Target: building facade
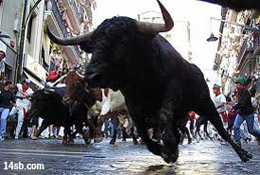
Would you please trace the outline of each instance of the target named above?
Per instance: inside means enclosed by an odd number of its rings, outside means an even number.
[[[15,0],[5,0],[0,5],[0,30],[6,32],[11,38],[0,38],[0,46],[6,51],[7,55],[5,62],[6,64],[6,79],[11,79],[15,82],[18,82],[25,78],[29,78],[35,86],[42,87],[52,70],[58,75],[66,69],[67,70],[77,64],[84,64],[88,56],[80,50],[78,46],[68,46],[68,47],[56,45],[50,41],[45,31],[47,26],[57,35],[64,38],[78,35],[90,30],[92,23],[92,11],[96,5],[95,0],[23,0],[19,1]]]
[[[4,50],[6,53],[5,64],[5,68],[4,79],[13,80],[14,75],[15,63],[17,55],[17,53],[19,45],[19,34],[20,22],[22,18],[23,8],[23,3],[22,1],[12,0],[3,0],[5,1],[1,1],[0,8],[0,30],[9,35],[11,37],[9,38],[4,38],[0,37],[0,49]],[[12,9],[14,10],[9,10]]]
[[[229,9],[226,14],[223,24],[223,29],[220,38],[221,38],[215,60],[215,64],[213,69],[217,70],[218,74],[220,80],[221,79],[223,89],[226,95],[230,94],[234,89],[234,78],[238,77],[242,77],[246,78],[250,77],[255,80],[258,80],[260,75],[260,67],[259,63],[260,59],[259,45],[260,37],[259,38],[260,30],[260,13],[254,10],[250,10],[238,12]]]

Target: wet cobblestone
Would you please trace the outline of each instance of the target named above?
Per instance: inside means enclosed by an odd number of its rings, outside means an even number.
[[[242,162],[229,145],[222,145],[218,142],[205,141],[198,143],[194,143],[190,145],[180,145],[180,155],[178,161],[174,164],[167,164],[158,156],[153,155],[147,150],[145,145],[134,145],[130,140],[126,142],[119,141],[114,145],[109,145],[109,139],[99,143],[85,146],[82,140],[77,139],[75,145],[66,146],[62,145],[60,140],[50,139],[52,140],[36,140],[22,139],[20,140],[7,140],[0,143],[0,174],[6,175],[27,174],[49,174],[79,175],[83,174],[100,175],[159,175],[163,174],[186,175],[260,175],[260,146],[255,142],[241,145],[255,157],[247,163]],[[4,170],[4,162],[8,163],[12,162],[16,163],[21,162],[26,165],[35,163],[44,164],[44,170]]]

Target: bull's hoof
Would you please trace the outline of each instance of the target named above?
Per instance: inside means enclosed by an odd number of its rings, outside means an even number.
[[[245,150],[244,157],[245,155],[248,159],[252,159],[253,157],[253,155],[246,151]]]
[[[168,154],[162,153],[161,155],[165,162],[169,163],[173,163],[177,161],[178,157],[178,155],[174,154]]]
[[[122,141],[126,141],[126,138],[123,138]]]
[[[39,138],[35,136],[31,136],[31,139],[34,140],[38,140]]]
[[[67,140],[63,139],[62,142],[63,145],[67,145],[68,144]]]
[[[240,156],[239,154],[240,159],[244,162],[246,162],[253,158],[253,155],[248,152],[244,150],[242,150],[243,152]]]
[[[161,156],[162,149],[162,145],[161,145],[156,142],[152,141],[147,143],[146,143],[148,150],[152,152],[152,153],[156,155]]]
[[[161,156],[164,160],[165,162],[169,163],[173,163],[177,161],[179,154],[179,153],[178,149],[174,150],[167,148],[163,147],[162,149]]]
[[[188,140],[188,144],[191,144],[192,142],[192,140]]]
[[[133,141],[134,145],[137,145],[138,143],[138,142],[135,138]]]
[[[250,160],[250,158],[245,155],[244,155],[240,157],[243,162],[246,162]]]
[[[247,153],[247,157],[250,159],[254,158],[253,157],[253,155],[249,153]]]
[[[111,140],[109,144],[113,144],[114,145],[115,144],[115,140]]]
[[[94,138],[94,142],[96,143],[100,143],[103,139],[104,138]]]
[[[69,140],[68,145],[73,145],[74,143],[74,141],[70,141]]]
[[[85,144],[87,145],[91,143],[91,138],[87,139],[84,139]]]

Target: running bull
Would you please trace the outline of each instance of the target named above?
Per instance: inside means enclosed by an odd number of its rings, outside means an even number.
[[[221,120],[210,97],[209,90],[204,78],[203,74],[197,66],[186,61],[167,41],[167,40],[157,33],[171,30],[174,25],[172,18],[160,1],[157,1],[160,7],[165,24],[156,24],[144,22],[139,22],[133,19],[126,17],[115,17],[106,20],[94,31],[83,35],[65,39],[57,37],[48,30],[49,37],[54,42],[63,45],[80,45],[81,49],[92,54],[92,58],[86,68],[85,80],[89,87],[93,87],[110,88],[114,90],[120,90],[125,97],[127,107],[132,118],[137,128],[138,133],[146,144],[149,150],[156,155],[160,156],[167,162],[176,162],[179,153],[178,148],[180,138],[177,123],[184,118],[186,113],[191,110],[195,111],[197,114],[205,116],[215,127],[224,140],[231,144],[232,147],[243,161],[248,161],[253,156],[239,147],[230,137],[223,127]],[[147,131],[152,120],[156,122],[163,144],[158,143],[149,138]]]

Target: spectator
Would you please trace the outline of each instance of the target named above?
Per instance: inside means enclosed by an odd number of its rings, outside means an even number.
[[[238,112],[235,119],[233,129],[234,127],[234,138],[235,142],[239,145],[241,145],[240,127],[244,120],[246,120],[247,125],[249,133],[253,135],[257,138],[258,138],[258,143],[260,146],[260,130],[255,128],[254,127],[254,108],[252,105],[251,99],[251,95],[247,89],[246,88],[246,83],[244,79],[245,78],[240,77],[238,78],[237,78],[235,82],[237,91],[238,91],[238,102],[234,107]]]
[[[215,95],[213,98],[213,101],[218,112],[221,118],[224,128],[227,130],[228,124],[228,117],[226,113],[226,98],[220,91],[220,87],[222,87],[216,84],[214,84],[213,89],[213,91]]]
[[[14,106],[9,114],[11,116],[16,114],[17,112],[18,114],[18,123],[15,132],[15,139],[18,139],[19,134],[21,130],[23,123],[25,117],[30,105],[30,101],[26,98],[23,98],[33,93],[33,90],[28,86],[30,82],[30,80],[28,79],[24,79],[20,85],[19,83],[16,85],[18,90],[16,96],[18,97],[16,101],[16,106]]]
[[[15,105],[15,101],[14,94],[12,92],[13,85],[11,81],[6,81],[3,88],[0,89],[0,106],[1,118],[0,137],[0,141],[4,140],[6,136],[6,130],[7,118],[9,114],[11,106],[11,105]]]

